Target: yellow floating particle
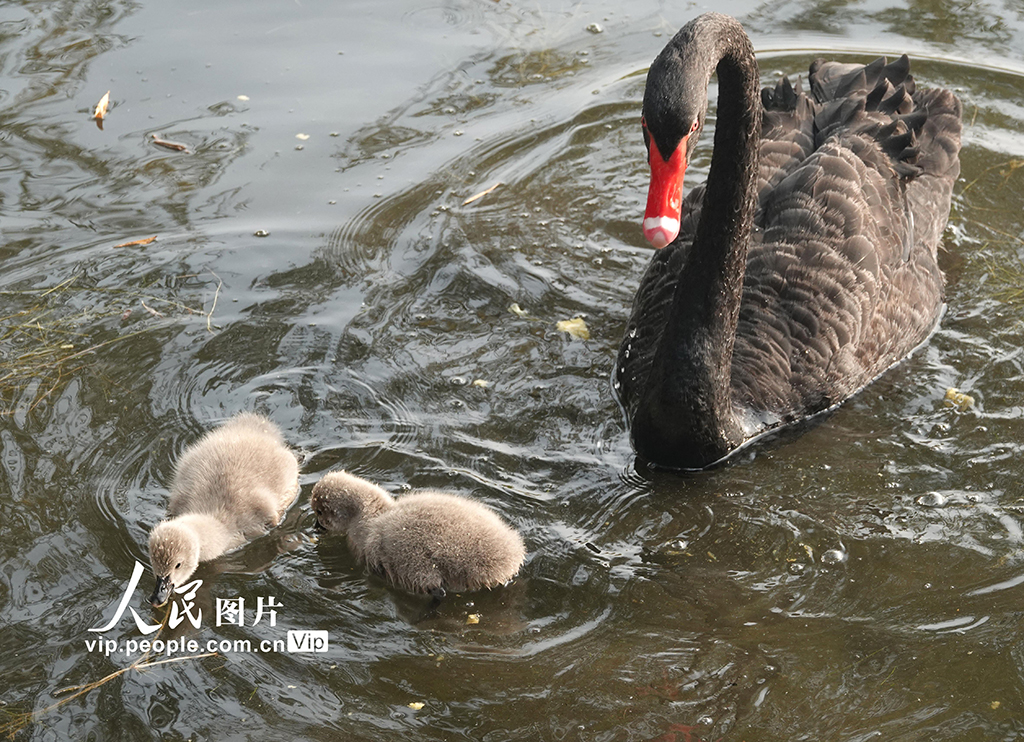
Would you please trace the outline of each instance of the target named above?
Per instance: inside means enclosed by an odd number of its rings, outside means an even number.
[[[422,709],[426,705],[422,702],[412,702],[408,704],[409,709],[410,708],[417,711]]]
[[[990,707],[993,711],[994,710],[998,709],[1000,707],[1001,703],[1000,701],[993,701],[990,703]]]
[[[556,323],[556,329],[584,340],[590,340],[590,334],[585,322],[582,317],[577,317],[569,320],[561,320]]]
[[[472,385],[478,387],[482,388],[486,388],[490,386],[490,382],[486,380],[482,379],[475,379],[472,383]]]
[[[509,311],[516,315],[520,317],[527,317],[527,312],[520,307],[517,303],[512,303],[508,308]]]
[[[466,620],[466,625],[475,625],[480,623],[481,614],[468,614]]]
[[[975,401],[973,397],[965,393],[954,387],[950,387],[946,391],[944,398],[944,403],[946,406],[955,407],[958,411],[963,412],[973,407]]]

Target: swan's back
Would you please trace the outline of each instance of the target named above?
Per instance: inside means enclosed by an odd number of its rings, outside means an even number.
[[[518,573],[525,556],[525,547],[520,536],[493,511],[481,503],[443,492],[426,490],[400,497],[393,507],[367,521],[364,540],[354,544],[350,534],[350,543],[371,568],[401,588],[414,592],[433,592],[438,590],[462,592],[495,587],[509,581]]]
[[[210,432],[183,452],[176,466],[168,508],[169,518],[193,512],[213,515],[232,531],[240,533],[249,538],[278,523],[281,516],[298,495],[298,461],[285,443],[279,428],[266,418],[252,413],[241,413]]]
[[[749,246],[731,368],[731,401],[745,438],[779,424],[795,421],[841,402],[904,357],[931,333],[941,313],[944,282],[935,255],[948,216],[952,189],[959,172],[961,104],[951,92],[939,89],[916,91],[906,56],[889,64],[883,58],[867,66],[818,61],[811,65],[808,94],[787,79],[762,91],[763,117],[753,234]],[[645,384],[662,340],[637,328],[664,326],[672,311],[672,287],[685,267],[699,221],[705,189],[703,183],[685,195],[679,239],[655,254],[641,282],[619,361],[617,379],[627,412],[639,395],[631,386]]]
[[[816,61],[809,77],[813,99],[798,91],[788,94],[784,83],[762,94],[766,109],[754,237],[750,247],[733,362],[734,405],[756,411],[780,411],[784,422],[837,404],[903,358],[932,332],[942,310],[943,280],[935,255],[949,212],[952,187],[959,173],[960,103],[948,90],[916,91],[906,56],[890,64],[881,59],[865,67]]]

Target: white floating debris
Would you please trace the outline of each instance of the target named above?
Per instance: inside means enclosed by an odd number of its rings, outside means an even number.
[[[843,550],[839,549],[830,549],[822,553],[821,558],[822,563],[830,566],[840,564],[846,561],[847,557],[847,553]]]
[[[940,508],[946,505],[949,499],[943,494],[936,492],[931,492],[920,496],[916,500],[917,504],[927,507],[934,508]]]

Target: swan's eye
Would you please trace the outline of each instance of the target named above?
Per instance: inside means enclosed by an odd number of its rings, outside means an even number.
[[[693,134],[699,127],[699,120],[694,120],[689,130],[689,134]]]
[[[179,562],[176,566],[175,569],[177,569],[181,568],[182,564],[182,563]]]

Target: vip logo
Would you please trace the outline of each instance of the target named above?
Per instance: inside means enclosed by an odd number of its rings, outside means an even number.
[[[324,652],[328,651],[328,632],[324,630],[289,630],[287,633],[287,651],[290,653],[301,653]]]

